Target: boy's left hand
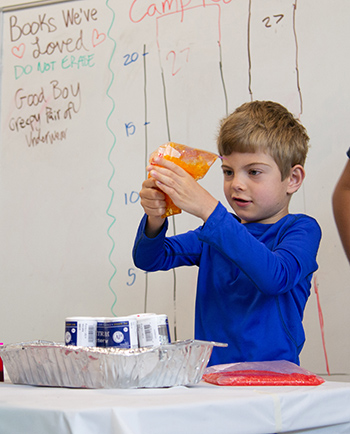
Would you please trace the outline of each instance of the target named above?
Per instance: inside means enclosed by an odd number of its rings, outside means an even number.
[[[189,174],[183,169],[174,163],[163,158],[155,158],[153,164],[147,167],[151,177],[155,179],[157,187],[170,197],[176,206],[187,212],[200,218],[206,221],[218,204],[218,201],[206,190]]]

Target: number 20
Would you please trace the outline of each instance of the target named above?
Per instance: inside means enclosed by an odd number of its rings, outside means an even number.
[[[139,56],[137,52],[133,52],[131,55],[129,54],[124,55],[123,58],[125,59],[124,64],[124,66],[130,65],[131,63],[136,62]]]

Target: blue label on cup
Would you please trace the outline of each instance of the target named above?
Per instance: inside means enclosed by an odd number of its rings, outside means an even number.
[[[135,346],[135,344],[133,335],[135,327],[131,323],[131,321],[110,320],[98,321],[97,326],[97,347],[111,347],[128,348],[132,348],[137,347],[137,341]]]
[[[66,345],[72,345],[76,346],[77,344],[77,330],[78,330],[76,321],[66,321],[65,334],[65,341]]]
[[[96,326],[97,320],[91,317],[73,317],[69,318],[66,318],[65,325],[65,345],[83,346],[87,346],[89,347],[96,346]]]

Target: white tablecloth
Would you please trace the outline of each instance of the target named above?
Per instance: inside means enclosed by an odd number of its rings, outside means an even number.
[[[320,386],[288,387],[219,387],[202,382],[196,386],[159,389],[103,389],[95,390],[37,387],[0,383],[0,434],[6,434],[151,434],[199,434],[208,433],[219,434],[308,433],[337,434],[350,433],[350,383],[327,381]]]

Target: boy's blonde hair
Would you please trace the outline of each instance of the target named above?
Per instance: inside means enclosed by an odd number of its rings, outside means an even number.
[[[309,139],[306,130],[300,122],[281,104],[269,101],[255,101],[246,103],[239,107],[230,115],[222,121],[217,141],[218,151],[221,156],[229,155],[233,152],[263,152],[267,153],[274,159],[280,170],[283,181],[289,173],[291,168],[298,164],[304,166],[308,150],[308,145]]]

